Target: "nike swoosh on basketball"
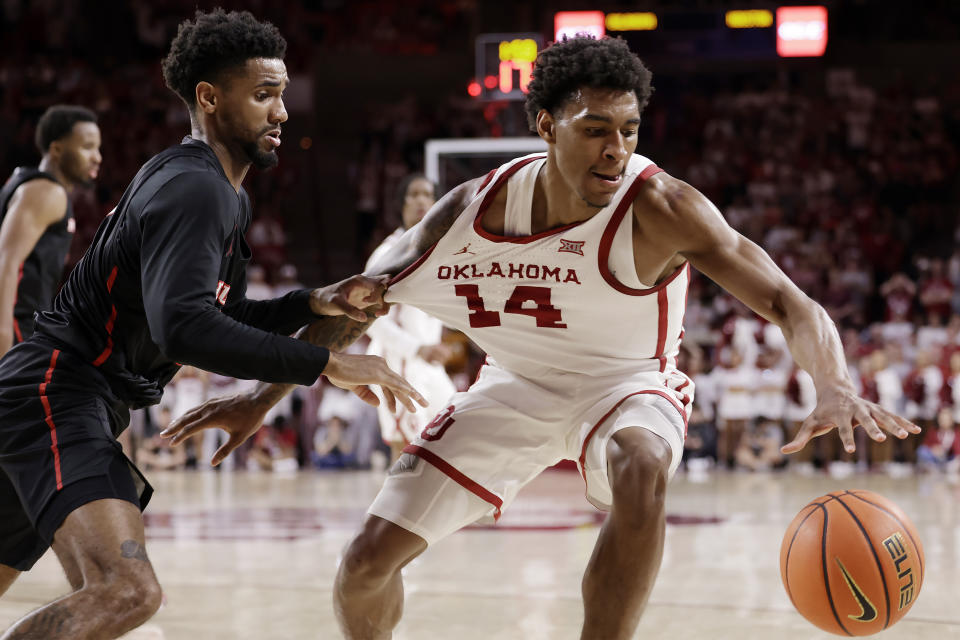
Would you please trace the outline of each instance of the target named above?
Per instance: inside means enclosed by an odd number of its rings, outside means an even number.
[[[864,622],[869,622],[875,620],[877,616],[877,611],[873,604],[872,604],[852,578],[847,570],[841,562],[839,558],[835,559],[840,568],[847,584],[859,604],[861,611],[859,615],[848,615],[848,618]]]

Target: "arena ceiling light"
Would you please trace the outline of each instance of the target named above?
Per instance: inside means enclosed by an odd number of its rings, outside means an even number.
[[[563,11],[555,13],[555,41],[561,41],[563,37],[572,38],[579,34],[586,34],[598,38],[602,37],[605,33],[605,15],[603,11]]]
[[[779,7],[776,12],[777,36],[776,45],[778,55],[782,57],[816,57],[824,54],[827,43],[828,30],[827,25],[828,12],[825,6],[798,6],[796,7]]]

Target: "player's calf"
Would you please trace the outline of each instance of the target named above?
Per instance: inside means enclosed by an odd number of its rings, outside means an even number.
[[[388,638],[401,617],[403,605],[403,587],[400,572],[405,565],[426,549],[426,542],[418,536],[390,522],[371,515],[346,550],[337,575],[334,592],[335,611],[344,634],[349,640]]]
[[[0,597],[4,594],[21,573],[21,572],[6,565],[0,564]]]

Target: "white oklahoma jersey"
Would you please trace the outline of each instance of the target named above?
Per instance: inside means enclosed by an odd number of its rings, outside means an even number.
[[[442,365],[428,362],[418,355],[420,347],[434,345],[442,342],[443,326],[440,321],[409,305],[394,304],[388,313],[371,326],[367,332],[370,342],[367,353],[382,356],[390,367],[410,381],[432,406],[441,406],[457,390]],[[387,443],[408,443],[425,427],[432,417],[425,411],[409,412],[399,402],[395,413],[390,411],[385,401],[381,387],[375,385],[371,388],[381,401],[377,408],[382,438]],[[399,229],[384,240],[370,256],[368,265],[373,263],[392,248],[403,234],[403,230]]]
[[[514,160],[493,171],[472,201],[443,237],[420,259],[392,280],[385,299],[415,306],[450,326],[462,330],[488,354],[488,360],[471,389],[453,396],[449,404],[405,451],[422,459],[479,498],[472,509],[451,509],[462,517],[437,515],[438,508],[419,510],[396,481],[426,473],[420,463],[402,457],[370,512],[412,530],[430,543],[485,514],[497,518],[519,489],[545,468],[565,458],[576,460],[586,483],[587,498],[600,508],[610,508],[612,496],[606,471],[606,443],[617,430],[630,426],[642,426],[662,436],[672,449],[671,474],[679,464],[693,390],[690,380],[676,369],[690,266],[684,265],[653,287],[638,281],[633,253],[632,203],[645,180],[661,170],[639,154],[630,157],[622,184],[609,205],[587,220],[531,235],[532,204],[537,176],[547,157],[539,153]],[[482,229],[483,215],[503,186],[508,185],[503,237]],[[415,492],[429,501],[431,494],[419,485]]]

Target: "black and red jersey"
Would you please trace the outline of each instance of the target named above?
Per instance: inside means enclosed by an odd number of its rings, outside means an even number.
[[[14,338],[17,343],[32,335],[35,311],[50,310],[56,290],[62,277],[75,226],[71,202],[68,198],[63,218],[46,228],[19,270],[17,291],[14,309]],[[17,167],[0,190],[0,224],[2,224],[14,193],[22,185],[30,180],[43,179],[59,184],[56,177],[35,167]]]
[[[97,366],[119,398],[134,408],[155,403],[180,365],[185,364],[232,377],[311,385],[324,369],[330,352],[286,335],[317,318],[309,309],[309,290],[296,291],[276,300],[252,301],[245,298],[246,266],[252,255],[243,237],[251,221],[251,205],[245,190],[236,191],[227,178],[218,159],[208,144],[189,138],[155,156],[140,169],[113,212],[102,223],[88,251],[73,270],[53,303],[53,309],[37,316],[37,335]]]

